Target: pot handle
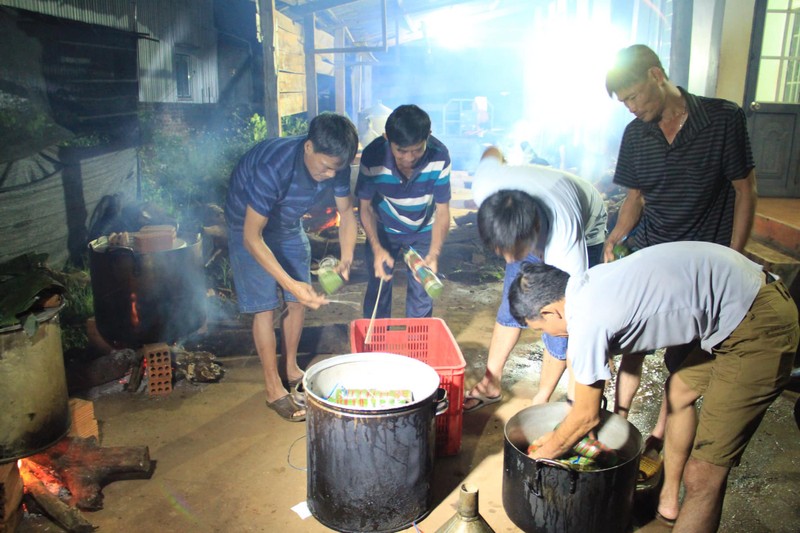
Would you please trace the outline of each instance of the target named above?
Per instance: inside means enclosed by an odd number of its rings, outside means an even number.
[[[544,466],[549,466],[565,470],[569,473],[570,479],[570,494],[574,494],[576,490],[578,472],[563,463],[549,459],[534,459],[535,467],[535,474],[533,482],[525,481],[528,490],[540,499],[544,497],[541,490],[542,480],[542,471],[544,470]]]
[[[105,253],[118,256],[129,255],[131,258],[133,266],[133,275],[138,276],[141,274],[142,269],[139,257],[133,248],[128,246],[109,246]]]
[[[434,401],[435,409],[435,416],[440,416],[447,412],[449,405],[449,400],[448,395],[446,389],[440,387],[437,390],[436,397]]]

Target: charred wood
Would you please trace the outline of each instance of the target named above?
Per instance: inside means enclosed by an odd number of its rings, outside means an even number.
[[[85,439],[67,437],[49,448],[44,452],[25,459],[49,470],[64,483],[71,494],[69,504],[84,510],[101,510],[103,497],[101,491],[102,487],[112,481],[123,479],[149,479],[152,474],[153,466],[150,460],[148,446],[128,447],[100,447],[94,438]]]
[[[69,533],[88,533],[94,531],[95,527],[88,521],[78,509],[65,503],[57,496],[50,492],[40,478],[43,474],[36,465],[27,460],[22,462],[21,472],[25,482],[25,487],[28,494],[43,512]]]

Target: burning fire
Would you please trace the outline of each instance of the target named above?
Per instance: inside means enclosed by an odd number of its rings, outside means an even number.
[[[27,459],[20,459],[16,462],[23,482],[23,486],[28,487],[41,482],[51,493],[56,494],[60,491],[63,485],[60,479],[47,469]]]
[[[332,208],[326,208],[325,214],[329,216],[329,220],[321,226],[318,231],[321,231],[329,228],[336,227],[340,226],[340,216],[337,210]]]
[[[340,223],[340,216],[337,209],[333,207],[328,207],[326,208],[311,212],[304,217],[304,226],[307,231],[314,233],[320,233],[327,229],[339,227]]]
[[[131,322],[132,326],[137,327],[140,325],[140,321],[137,306],[137,297],[136,293],[131,293]]]

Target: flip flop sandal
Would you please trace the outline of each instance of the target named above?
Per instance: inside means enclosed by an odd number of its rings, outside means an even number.
[[[464,405],[470,400],[476,401],[477,403],[470,407],[464,407],[462,412],[467,413],[476,411],[486,406],[502,401],[502,394],[492,397],[478,393],[473,394],[466,394],[464,400]]]
[[[305,410],[305,407],[297,405],[290,393],[272,402],[267,402],[267,406],[274,411],[280,416],[286,420],[292,422],[304,422],[306,417],[305,413],[298,415],[297,413]]]
[[[646,452],[641,455],[640,458],[638,470],[637,483],[643,483],[658,476],[661,473],[663,464],[663,460],[659,453],[652,450],[650,452]]]

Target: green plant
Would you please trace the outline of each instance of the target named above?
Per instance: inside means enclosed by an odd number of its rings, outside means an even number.
[[[88,338],[86,330],[86,320],[94,315],[93,302],[93,295],[88,272],[80,270],[62,272],[59,277],[63,280],[66,289],[64,298],[65,304],[60,313],[62,347],[65,352],[76,350],[85,350],[88,345]]]
[[[282,136],[298,136],[307,134],[308,130],[308,121],[304,118],[303,114],[295,114],[297,115],[292,115],[281,117],[281,122]]]
[[[218,132],[207,130],[195,130],[186,135],[162,131],[154,131],[150,142],[143,146],[140,155],[142,174],[142,189],[144,200],[158,204],[178,220],[197,205],[208,203],[219,204],[223,203],[230,174],[241,155],[255,143],[254,136],[264,134],[247,129],[231,136],[228,132]]]
[[[493,281],[502,281],[505,276],[505,268],[495,265],[486,265],[479,270],[479,277],[482,281],[486,280]]]
[[[100,133],[91,133],[74,137],[74,138],[66,140],[60,143],[59,146],[66,147],[90,147],[106,145],[110,143],[111,141],[108,135]]]
[[[266,120],[260,115],[256,113],[250,119],[245,134],[250,136],[255,143],[261,142],[266,139],[268,134]]]

